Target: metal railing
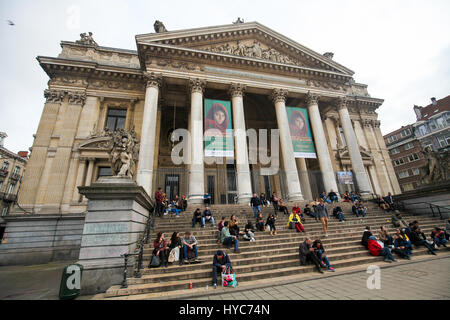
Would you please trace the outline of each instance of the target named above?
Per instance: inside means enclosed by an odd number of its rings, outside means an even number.
[[[446,206],[441,206],[427,202],[420,202],[406,203],[403,201],[398,201],[394,203],[399,210],[404,212],[409,213],[415,216],[418,215],[426,215],[431,213],[433,217],[439,216],[441,220],[450,217],[450,207]]]
[[[150,229],[154,230],[155,205],[155,202],[151,201],[152,206],[149,210],[149,214],[147,218],[146,225],[144,232],[139,244],[138,253],[127,253],[120,256],[124,258],[124,271],[123,275],[124,275],[122,283],[120,288],[127,288],[128,261],[129,257],[136,255],[138,256],[138,260],[137,269],[135,273],[135,278],[141,278],[142,276],[141,269],[144,267],[142,266],[143,260],[143,255],[144,245],[149,243],[150,235]]]

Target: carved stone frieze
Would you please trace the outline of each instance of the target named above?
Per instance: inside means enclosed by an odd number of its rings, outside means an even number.
[[[46,103],[62,103],[64,99],[65,95],[64,91],[61,90],[47,89],[44,92],[44,96],[46,99]]]
[[[86,98],[86,96],[85,92],[73,91],[69,91],[68,94],[68,100],[69,104],[76,104],[83,105]]]
[[[259,41],[255,40],[251,44],[247,44],[243,42],[238,40],[239,41],[222,44],[215,46],[203,48],[203,50],[220,53],[230,54],[245,57],[256,58],[270,61],[280,63],[293,65],[300,66],[306,66],[299,61],[299,60],[282,53],[273,48],[262,45]]]
[[[157,58],[149,56],[147,56],[146,59],[146,63],[147,65],[151,65],[152,63],[158,66],[168,68],[178,69],[190,71],[204,71],[204,66],[199,64],[183,61],[173,59],[169,58]]]
[[[315,80],[311,79],[306,79],[306,85],[311,87],[327,89],[331,89],[346,92],[348,91],[347,87],[344,85],[330,81]]]

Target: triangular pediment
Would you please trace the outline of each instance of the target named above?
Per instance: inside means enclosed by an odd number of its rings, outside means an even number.
[[[140,45],[151,44],[166,45],[172,48],[174,47],[192,49],[206,52],[210,52],[255,59],[271,62],[326,71],[341,74],[347,76],[352,76],[354,72],[332,60],[329,56],[325,56],[314,51],[256,22],[250,22],[219,26],[191,29],[139,35],[136,36],[138,51]]]
[[[373,157],[370,151],[369,151],[365,148],[361,146],[359,146],[359,148],[360,154],[363,160],[372,160],[373,158]],[[344,159],[346,158],[350,159],[350,156],[349,151],[347,146],[344,147],[338,150],[340,159]]]

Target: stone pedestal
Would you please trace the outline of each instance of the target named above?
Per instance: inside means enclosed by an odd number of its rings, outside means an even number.
[[[88,204],[78,263],[84,266],[81,287],[82,294],[93,294],[103,292],[113,285],[119,284],[123,281],[124,259],[121,255],[126,253],[130,254],[136,251],[139,237],[145,229],[145,226],[151,205],[150,199],[144,188],[139,186],[128,177],[103,177],[97,182],[88,187],[78,187],[80,193],[88,199]],[[130,271],[134,269],[135,256],[130,256],[129,261]]]

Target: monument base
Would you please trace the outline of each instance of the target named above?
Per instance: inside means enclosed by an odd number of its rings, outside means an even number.
[[[152,207],[150,198],[143,188],[137,185],[130,177],[102,177],[95,183],[88,187],[78,187],[80,193],[88,199],[87,211],[81,243],[79,259],[78,263],[84,266],[81,287],[81,294],[94,294],[103,292],[111,286],[122,283],[124,268],[124,259],[121,255],[135,253],[140,236],[145,229],[147,218]],[[134,268],[135,260],[134,256],[130,256],[128,262],[130,275]]]

